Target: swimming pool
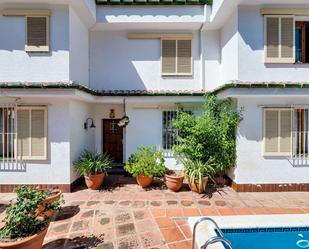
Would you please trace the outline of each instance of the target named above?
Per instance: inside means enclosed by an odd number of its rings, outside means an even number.
[[[286,227],[282,228],[263,228],[241,229],[222,229],[225,238],[229,240],[232,244],[234,249],[300,249],[305,248],[309,249],[309,227],[293,228],[289,228]]]

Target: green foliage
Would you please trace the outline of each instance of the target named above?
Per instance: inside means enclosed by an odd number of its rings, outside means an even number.
[[[23,186],[16,189],[17,197],[16,202],[11,202],[9,206],[6,210],[6,216],[3,221],[5,222],[5,226],[0,231],[0,241],[7,241],[14,240],[31,236],[39,232],[46,226],[49,221],[48,217],[43,218],[38,211],[38,207],[48,196],[48,191],[41,191],[34,189],[30,187]],[[62,201],[55,201],[50,204],[44,206],[43,212],[50,210],[59,210],[61,206]]]
[[[75,169],[82,175],[99,174],[105,172],[106,172],[107,169],[111,168],[112,161],[108,155],[106,154],[101,154],[97,152],[92,152],[85,150],[82,154],[79,159],[74,165]]]
[[[203,162],[200,160],[195,160],[187,159],[183,160],[184,169],[187,176],[191,184],[195,184],[194,183],[196,179],[198,182],[199,188],[201,188],[203,183],[203,178],[207,176],[211,179],[215,173],[215,165],[214,160],[210,158],[207,162]]]
[[[179,131],[177,139],[179,143],[173,147],[174,152],[182,157],[192,160],[199,160],[204,163],[208,163],[210,159],[214,165],[216,173],[219,174],[225,173],[227,170],[235,165],[236,157],[236,130],[242,118],[241,113],[237,111],[231,99],[218,100],[215,95],[208,95],[204,106],[202,115],[198,116],[194,116],[186,112],[180,112],[177,120],[174,120],[173,124]]]
[[[163,176],[166,170],[164,163],[165,163],[164,156],[162,151],[158,151],[155,147],[147,147],[139,146],[136,148],[140,151],[136,153],[133,153],[125,164],[124,168],[127,171],[135,177],[141,174],[143,174],[146,176]]]

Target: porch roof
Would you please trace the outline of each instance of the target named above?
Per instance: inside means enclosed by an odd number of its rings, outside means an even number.
[[[212,4],[212,0],[96,0],[96,4],[101,5],[206,5],[204,4],[210,5]]]
[[[235,81],[231,81],[227,83],[220,86],[212,91],[194,90],[138,90],[97,90],[75,83],[77,82],[66,81],[68,82],[62,81],[64,82],[0,82],[0,89],[56,89],[74,89],[82,91],[90,94],[94,96],[202,96],[208,93],[218,94],[219,93],[229,89],[285,89],[309,89],[309,82],[253,82]]]

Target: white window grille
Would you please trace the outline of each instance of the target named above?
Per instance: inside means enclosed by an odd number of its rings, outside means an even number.
[[[292,140],[293,148],[293,153],[292,153],[294,158],[309,158],[309,139],[308,135],[309,131],[308,127],[309,125],[309,115],[308,117],[309,110],[307,109],[295,109],[294,112],[294,119]]]
[[[163,111],[163,116],[162,114],[163,120],[163,128],[162,133],[163,149],[166,150],[172,150],[172,147],[177,144],[177,140],[178,130],[174,127],[173,126],[173,120],[177,118],[177,111],[175,110],[170,110],[166,111]]]
[[[176,146],[178,142],[176,137],[180,134],[179,133],[178,129],[173,126],[173,120],[177,119],[178,111],[179,110],[166,110],[162,112],[162,142],[163,150],[165,150],[166,157],[167,156],[173,156],[172,149],[175,144]],[[182,108],[181,110],[186,112],[190,114],[193,114],[193,108],[185,108],[187,109]]]
[[[1,170],[11,170],[15,168],[15,164],[17,157],[17,118],[16,105],[12,104],[7,104],[5,105],[0,105],[0,164]]]

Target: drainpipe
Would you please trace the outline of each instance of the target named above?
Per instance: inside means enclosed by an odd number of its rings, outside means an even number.
[[[211,12],[211,6],[205,5],[204,4],[204,9],[203,22],[199,30],[200,42],[200,65],[201,69],[200,70],[201,74],[200,77],[201,81],[200,84],[203,91],[205,91],[206,87],[205,80],[205,63],[204,52],[205,44],[203,36],[203,32],[206,22],[208,22],[209,17]]]

